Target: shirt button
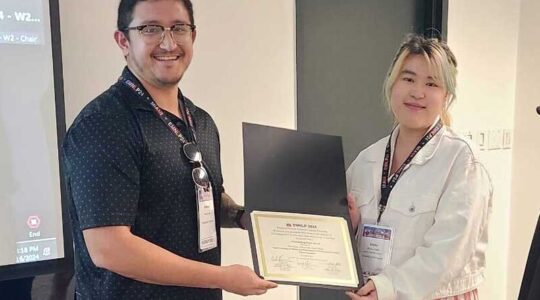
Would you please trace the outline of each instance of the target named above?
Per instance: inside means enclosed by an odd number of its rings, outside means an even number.
[[[409,208],[409,212],[412,213],[416,212],[415,211],[415,206],[413,205]]]

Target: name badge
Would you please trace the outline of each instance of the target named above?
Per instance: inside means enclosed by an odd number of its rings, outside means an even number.
[[[213,194],[211,184],[206,188],[200,186],[196,184],[196,190],[198,214],[199,244],[199,252],[201,253],[213,249],[217,247],[217,239],[215,215]]]
[[[394,231],[393,228],[378,225],[364,224],[358,232],[358,242],[359,256],[362,268],[364,279],[366,279],[370,276],[376,275],[382,272],[383,268],[390,263]]]

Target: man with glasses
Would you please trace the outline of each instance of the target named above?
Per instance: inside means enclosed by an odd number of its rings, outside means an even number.
[[[121,0],[118,11],[118,28],[114,36],[128,64],[117,82],[83,109],[68,132],[63,146],[68,191],[72,200],[71,213],[74,237],[77,286],[75,295],[80,299],[222,299],[221,289],[241,295],[263,294],[276,284],[261,279],[248,267],[237,265],[220,267],[220,227],[243,227],[240,220],[243,210],[224,193],[220,162],[220,149],[218,131],[211,117],[185,97],[177,87],[191,60],[196,32],[191,1],[187,0]]]

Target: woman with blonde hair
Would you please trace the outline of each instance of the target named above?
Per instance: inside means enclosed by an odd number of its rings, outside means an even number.
[[[351,218],[357,232],[359,254],[367,283],[356,292],[346,292],[351,299],[373,300],[410,299],[478,299],[477,289],[484,277],[485,258],[488,219],[491,211],[492,186],[488,173],[469,144],[451,129],[448,109],[455,97],[457,68],[455,56],[444,42],[409,34],[399,49],[393,61],[384,85],[384,93],[388,106],[394,117],[396,125],[390,134],[361,152],[347,171],[348,200]]]

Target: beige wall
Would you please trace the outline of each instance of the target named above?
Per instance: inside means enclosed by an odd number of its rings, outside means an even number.
[[[517,299],[523,274],[524,267],[528,253],[533,232],[540,212],[539,179],[537,172],[540,168],[540,116],[536,114],[535,109],[540,103],[540,1],[534,0],[521,0],[521,12],[519,28],[519,42],[518,51],[514,133],[514,146],[512,160],[512,192],[510,212],[510,229],[508,267],[508,299]]]
[[[241,122],[250,122],[290,128],[295,128],[295,23],[294,0],[238,0],[214,1],[194,0],[195,16],[198,31],[193,62],[181,84],[184,93],[213,116],[220,130],[222,145],[222,165],[226,190],[239,202],[243,203],[243,164],[241,132]],[[60,0],[66,110],[66,118],[69,125],[82,107],[116,80],[124,66],[123,58],[112,39],[115,28],[117,1],[105,0],[82,1]],[[223,264],[241,263],[251,266],[251,256],[246,232],[238,230],[223,230]],[[296,288],[282,286],[257,299],[296,299]],[[226,294],[224,299],[239,299],[242,297]]]
[[[454,127],[460,131],[487,131],[491,129],[513,129],[516,86],[516,77],[519,22],[519,0],[479,0],[475,1],[461,0],[453,0],[449,2],[448,25],[448,43],[458,59],[458,97],[452,112],[455,121]],[[487,265],[486,280],[480,289],[481,299],[507,299],[507,271],[509,260],[509,243],[511,170],[512,150],[499,150],[481,151],[481,158],[485,163],[490,173],[494,187],[493,209],[490,225],[490,239],[487,254]]]

